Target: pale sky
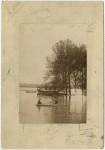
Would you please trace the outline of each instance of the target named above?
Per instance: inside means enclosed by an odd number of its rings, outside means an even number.
[[[20,78],[20,83],[38,84],[43,83],[44,72],[46,69],[46,65],[45,67],[46,61],[46,56],[48,56],[52,54],[52,47],[55,43],[61,41],[59,40],[63,40],[70,39],[73,43],[78,44],[87,44],[87,38],[86,25],[84,24],[22,24],[20,27],[20,55],[19,60]]]

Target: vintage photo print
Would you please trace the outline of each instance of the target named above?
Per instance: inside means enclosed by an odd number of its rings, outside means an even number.
[[[19,115],[19,123],[25,124],[32,123],[74,123],[72,124],[86,123],[86,117],[87,85],[87,39],[86,24],[27,24],[20,24],[19,37],[20,50],[19,57]]]

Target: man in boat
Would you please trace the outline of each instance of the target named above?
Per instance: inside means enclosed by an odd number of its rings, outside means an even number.
[[[55,100],[55,104],[58,104],[58,102],[59,101]]]
[[[41,100],[40,102],[41,98],[40,97],[37,104],[42,104]]]
[[[37,91],[40,92],[40,88],[37,88]]]

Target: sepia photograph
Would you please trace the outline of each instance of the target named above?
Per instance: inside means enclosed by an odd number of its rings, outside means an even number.
[[[20,46],[19,61],[19,69],[20,73],[19,77],[20,81],[19,86],[19,123],[25,124],[30,123],[28,124],[39,123],[70,123],[75,124],[86,123],[86,108],[87,86],[87,48],[86,43],[87,45],[86,25],[82,25],[78,24],[75,25],[67,24],[21,24],[19,30],[20,28],[19,39]]]

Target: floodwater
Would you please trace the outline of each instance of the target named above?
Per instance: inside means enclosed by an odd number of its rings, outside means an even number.
[[[20,88],[19,95],[20,95],[19,106],[19,123],[26,124],[31,124],[40,123],[38,124],[45,123],[71,123],[75,124],[80,123],[86,123],[86,96],[84,95],[82,95],[82,91],[79,89],[76,93],[74,89],[72,89],[71,92],[72,97],[64,95],[56,96],[58,95],[49,96],[41,95],[37,95],[37,93],[29,93],[25,92],[28,90],[31,91],[36,91],[36,88]],[[43,104],[54,104],[56,99],[58,102],[59,103],[53,106],[36,106],[37,102],[39,99],[40,97]]]

